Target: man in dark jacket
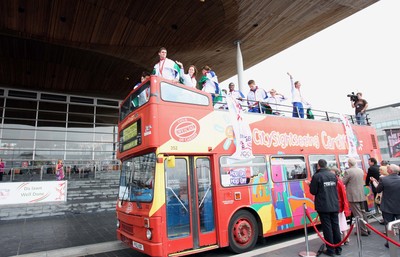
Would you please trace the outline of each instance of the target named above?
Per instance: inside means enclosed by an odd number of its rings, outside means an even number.
[[[369,161],[369,166],[365,182],[366,185],[369,186],[371,185],[374,196],[375,199],[377,193],[376,190],[375,186],[373,185],[371,180],[369,179],[372,177],[379,181],[380,174],[379,170],[379,166],[377,164],[377,160],[374,158],[370,158]]]
[[[310,187],[310,193],[315,196],[315,208],[320,218],[323,233],[326,241],[332,244],[336,244],[341,241],[341,237],[338,219],[339,206],[339,202],[337,190],[337,178],[327,167],[327,162],[323,159],[319,159],[317,166],[318,170],[314,175],[309,183]],[[327,250],[322,252],[330,257],[335,253],[340,256],[342,250],[341,246],[335,248],[326,244]]]

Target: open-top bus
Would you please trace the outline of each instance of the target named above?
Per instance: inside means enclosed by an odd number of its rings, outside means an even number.
[[[117,234],[118,238],[134,249],[151,256],[182,256],[221,247],[228,247],[234,252],[239,253],[253,249],[258,237],[267,237],[304,227],[303,208],[304,203],[316,218],[312,197],[305,182],[316,172],[316,162],[323,157],[330,167],[336,166],[344,170],[351,149],[358,158],[360,167],[365,169],[370,157],[380,158],[375,129],[369,126],[347,125],[343,122],[318,120],[310,120],[281,116],[252,113],[232,113],[232,110],[214,109],[210,94],[154,76],[133,90],[122,103],[120,109],[118,157],[122,163],[119,193],[116,210],[118,223]]]

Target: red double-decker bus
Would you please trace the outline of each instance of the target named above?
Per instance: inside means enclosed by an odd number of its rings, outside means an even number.
[[[319,159],[325,159],[330,167],[336,166],[344,169],[350,150],[358,156],[359,166],[366,169],[369,157],[380,158],[375,129],[369,126],[345,126],[344,122],[317,120],[310,120],[281,116],[252,113],[232,113],[232,110],[214,109],[211,96],[207,93],[156,76],[152,77],[133,90],[121,104],[120,111],[118,157],[122,163],[119,193],[116,210],[118,222],[117,237],[135,250],[153,256],[182,256],[227,246],[234,252],[238,253],[250,250],[255,246],[258,237],[267,237],[304,227],[303,204],[306,204],[315,217],[313,198],[305,183],[316,171],[316,164]]]

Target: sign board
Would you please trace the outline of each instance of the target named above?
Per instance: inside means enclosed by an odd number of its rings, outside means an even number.
[[[14,182],[0,183],[0,205],[19,204],[32,203],[55,202],[65,202],[67,198],[67,181],[42,181],[38,182]]]

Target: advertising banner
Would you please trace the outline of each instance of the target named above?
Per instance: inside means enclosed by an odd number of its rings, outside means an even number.
[[[392,129],[386,129],[385,131],[386,133],[390,157],[393,158],[400,157],[400,128],[396,128]]]
[[[0,183],[0,205],[19,204],[32,203],[55,202],[65,202],[67,198],[67,181],[43,181],[39,182],[14,182]]]

